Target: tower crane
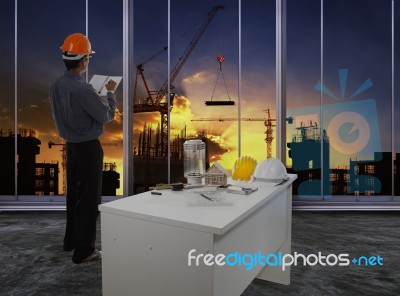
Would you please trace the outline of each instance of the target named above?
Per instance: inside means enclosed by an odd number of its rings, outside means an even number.
[[[62,189],[63,195],[66,195],[67,193],[67,188],[66,184],[67,180],[66,173],[67,173],[66,166],[66,148],[64,140],[62,143],[55,143],[51,141],[49,141],[48,144],[48,148],[51,149],[53,145],[54,146],[62,146],[61,150],[60,150],[62,153],[62,160],[61,164],[63,169],[63,175],[62,173],[63,178],[62,185]],[[118,144],[114,143],[101,143],[102,146],[118,146]]]
[[[190,121],[216,121],[220,122],[229,121],[263,121],[266,128],[265,134],[266,134],[265,142],[267,143],[267,159],[271,158],[272,156],[272,142],[274,138],[273,135],[273,127],[277,126],[272,122],[277,120],[276,119],[272,119],[270,115],[270,110],[266,108],[267,118],[239,118],[241,119],[235,118],[207,118],[193,119]]]
[[[136,70],[136,75],[134,96],[136,96],[136,91],[138,76],[142,79],[146,92],[147,97],[143,103],[136,102],[134,97],[134,106],[133,111],[134,113],[155,112],[159,112],[161,116],[161,133],[160,150],[161,156],[167,156],[168,137],[167,133],[169,113],[168,103],[165,98],[168,92],[168,84],[170,87],[186,62],[202,36],[216,14],[219,10],[225,7],[221,5],[217,5],[210,10],[206,18],[197,31],[182,55],[178,60],[178,61],[173,68],[170,74],[169,81],[166,79],[158,91],[151,91],[145,78],[143,65],[168,48],[169,47],[165,47],[143,63],[137,65]],[[169,100],[170,100],[170,107],[173,104],[174,94],[171,93]]]

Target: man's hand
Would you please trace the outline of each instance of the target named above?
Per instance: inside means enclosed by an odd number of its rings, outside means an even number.
[[[116,89],[116,84],[117,86],[116,82],[111,79],[110,79],[106,85],[105,86],[107,90],[107,91],[114,92]]]

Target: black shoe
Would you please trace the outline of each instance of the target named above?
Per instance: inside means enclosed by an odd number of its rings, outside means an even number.
[[[94,250],[92,254],[91,254],[87,257],[85,259],[84,258],[82,262],[86,262],[101,261],[102,259],[101,251],[100,251],[96,249],[97,250]]]
[[[100,261],[102,260],[101,251],[95,249],[92,253],[85,258],[77,258],[74,253],[74,255],[72,258],[73,263],[78,264],[90,262],[96,261]]]

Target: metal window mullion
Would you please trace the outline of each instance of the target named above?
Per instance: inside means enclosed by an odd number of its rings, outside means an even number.
[[[276,124],[276,157],[286,164],[286,88],[286,0],[276,0]]]
[[[89,14],[89,5],[88,1],[90,0],[86,0],[85,7],[85,33],[88,38],[89,34],[89,24],[88,20]],[[85,71],[85,76],[86,82],[90,81],[88,80],[89,70],[89,65],[88,68],[86,72]]]
[[[321,160],[320,158],[321,164],[321,186],[320,184],[321,196],[323,200],[324,198],[324,191],[323,191],[325,179],[324,181],[324,148],[323,143],[324,145],[323,132],[323,93],[322,88],[321,86],[320,97],[320,125],[319,123],[320,134]],[[325,85],[323,83],[323,77],[324,79],[323,72],[324,68],[323,59],[323,48],[324,34],[323,28],[324,24],[323,11],[323,0],[321,0],[321,6],[320,15],[321,19],[320,30],[321,37],[320,46],[321,57],[320,58],[320,71],[321,71],[320,75],[321,85]]]
[[[17,200],[18,198],[18,164],[17,166],[18,158],[18,151],[17,147],[18,131],[18,114],[17,109],[18,111],[17,86],[18,82],[17,77],[18,72],[17,63],[18,44],[17,40],[18,32],[18,18],[17,16],[18,0],[15,0],[14,13],[15,17],[14,24],[14,77],[14,156],[15,160],[14,165],[14,177],[15,175],[14,184],[14,195]]]
[[[395,193],[394,191],[395,181],[394,174],[395,176],[394,166],[394,162],[396,154],[395,151],[395,137],[394,133],[395,129],[394,123],[395,117],[395,87],[394,89],[395,83],[395,70],[394,63],[395,59],[394,52],[394,29],[395,31],[394,22],[394,8],[395,8],[394,4],[394,0],[392,0],[391,7],[391,28],[392,46],[391,51],[392,69],[392,76],[391,97],[392,95],[391,102],[392,107],[391,110],[391,147],[392,151],[391,166],[392,174],[391,172],[392,184],[391,188],[392,190],[392,202],[394,199]]]
[[[168,153],[167,158],[168,166],[167,164],[168,174],[168,183],[170,183],[171,174],[170,169],[171,171],[171,162],[170,155],[171,157],[170,148],[171,150],[170,143],[170,128],[171,124],[170,119],[170,107],[171,83],[171,79],[170,75],[171,73],[171,66],[170,62],[171,56],[171,28],[170,24],[171,20],[171,13],[170,8],[171,2],[172,1],[168,0],[168,59],[167,63],[168,73],[167,78],[168,76],[168,85],[167,98],[166,98],[168,106],[167,117],[168,126],[167,127],[167,149]],[[161,116],[163,116],[162,113]]]
[[[131,99],[133,97],[132,90],[131,76],[133,60],[133,11],[133,0],[123,0],[123,82],[123,127],[123,196],[129,196],[134,194],[133,185],[134,174],[133,151],[133,103]]]
[[[238,21],[239,19],[238,26],[238,77],[238,156],[240,159],[241,155],[241,104],[241,54],[241,0],[239,0],[238,3]]]

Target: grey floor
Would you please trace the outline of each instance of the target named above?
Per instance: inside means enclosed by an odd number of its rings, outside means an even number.
[[[396,212],[294,212],[292,230],[292,253],[313,254],[320,252],[324,255],[331,254],[349,253],[351,258],[362,256],[379,256],[383,258],[383,266],[358,266],[353,264],[343,267],[319,266],[302,266],[292,267],[291,285],[285,286],[255,279],[241,296],[271,295],[275,296],[288,295],[400,295],[400,213]],[[69,253],[62,252],[62,241],[65,221],[63,212],[0,212],[0,295],[101,295],[101,262],[96,262],[76,265],[71,262]],[[133,289],[131,294],[136,296]],[[98,244],[100,248],[100,238]]]

